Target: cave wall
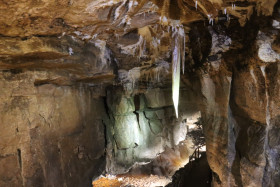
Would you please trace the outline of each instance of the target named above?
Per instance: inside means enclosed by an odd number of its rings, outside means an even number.
[[[278,46],[275,41],[279,33],[279,29],[271,24],[276,21],[269,18],[263,18],[263,24],[257,23],[253,21],[248,23],[244,28],[240,28],[233,32],[225,27],[219,26],[212,28],[207,28],[212,38],[212,48],[201,71],[197,72],[201,85],[201,92],[203,96],[201,100],[203,106],[201,109],[207,148],[207,158],[213,173],[213,186],[279,186],[279,134],[279,101],[280,92],[279,75],[279,55],[274,49],[278,47],[272,47],[273,43]]]
[[[279,186],[279,89],[279,65],[275,64],[270,64],[265,70],[265,78],[260,67],[252,69],[247,68],[234,72],[232,77],[219,72],[215,75],[209,75],[202,78],[202,92],[205,97],[205,107],[202,111],[202,117],[205,125],[204,132],[206,137],[207,155],[208,161],[212,170],[218,175],[214,175],[214,179],[215,186]],[[255,72],[255,79],[249,72]],[[268,89],[267,85],[271,86],[272,90]]]
[[[108,118],[105,119],[108,145],[107,146],[107,172],[117,174],[127,172],[130,168],[136,164],[140,164],[148,163],[155,158],[167,148],[167,147],[172,148],[177,145],[182,141],[186,139],[187,131],[187,118],[198,112],[198,107],[195,103],[198,97],[190,88],[186,87],[180,92],[181,96],[181,100],[179,109],[181,117],[177,118],[176,117],[172,100],[172,93],[170,88],[159,88],[143,90],[139,93],[135,94],[130,94],[126,92],[121,88],[117,87],[113,87],[107,90],[106,102],[108,109]],[[191,156],[194,144],[190,143],[188,147],[186,147],[186,152]]]
[[[39,86],[34,86],[35,79],[46,77],[46,73],[41,71],[30,71],[24,72],[6,71],[0,73],[0,85],[1,89],[0,98],[0,109],[1,113],[0,120],[0,127],[1,131],[0,142],[0,186],[90,186],[92,177],[100,175],[105,168],[105,159],[104,152],[105,148],[104,127],[102,121],[102,117],[105,113],[103,99],[96,97],[93,89],[87,88],[82,86],[72,87],[47,84]]]

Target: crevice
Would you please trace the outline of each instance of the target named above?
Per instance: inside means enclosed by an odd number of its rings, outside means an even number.
[[[51,125],[45,118],[42,114],[39,114],[39,115],[49,127],[50,129]]]
[[[22,163],[21,150],[19,149],[17,149],[17,152],[18,160],[21,172],[22,172]]]
[[[102,122],[104,130],[103,129],[104,135],[104,140],[105,146],[104,144],[105,150],[104,154],[106,154],[107,150],[106,152],[106,148],[108,144],[107,131],[106,123],[105,123],[103,119]]]
[[[240,170],[240,166],[241,154],[238,147],[238,139],[240,139],[238,135],[234,135],[236,136],[235,147],[235,157],[233,161],[231,171],[234,177],[235,182],[238,186],[242,186],[242,182]],[[235,71],[233,69],[232,74],[232,78],[230,90],[229,102],[229,106],[231,110],[232,114],[231,114],[233,119],[234,117],[234,107],[232,106],[235,106],[234,99],[234,84],[235,80],[234,79],[235,75]],[[239,134],[238,132],[235,133]]]
[[[135,95],[134,97],[134,101],[135,111],[139,111],[140,109],[140,96],[139,95]]]
[[[143,112],[145,118],[148,122],[150,130],[153,134],[157,136],[157,135],[153,130],[151,126],[150,119],[147,117],[145,112]]]
[[[141,129],[139,117],[139,113],[136,111],[132,112],[136,115],[137,119],[138,126],[140,131],[141,131]]]
[[[221,184],[222,183],[217,173],[213,172],[212,173],[213,179],[219,184]]]
[[[150,121],[149,123],[148,121],[149,127],[151,131],[154,135],[158,135],[153,131]]]
[[[107,102],[106,98],[107,100],[107,97],[103,97],[103,101],[105,109],[106,114],[110,120],[110,117],[109,110],[110,112]]]

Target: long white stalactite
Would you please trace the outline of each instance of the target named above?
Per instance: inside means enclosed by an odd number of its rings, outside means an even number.
[[[180,86],[180,74],[181,60],[182,62],[182,68],[184,73],[185,49],[185,35],[184,30],[182,26],[178,27],[180,28],[176,27],[174,29],[173,36],[172,36],[174,39],[174,46],[172,56],[172,98],[177,119],[178,117],[178,111]]]

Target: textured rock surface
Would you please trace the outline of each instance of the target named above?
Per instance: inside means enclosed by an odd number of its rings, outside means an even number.
[[[103,104],[102,100],[93,98],[93,92],[89,89],[74,87],[57,87],[49,84],[38,87],[34,87],[34,82],[37,77],[45,77],[46,75],[41,72],[28,72],[16,74],[9,72],[1,72],[0,84],[2,89],[0,96],[1,103],[0,108],[1,113],[0,160],[0,186],[81,186],[90,185],[92,176],[100,174],[105,166],[104,157],[105,142],[104,135],[104,128],[102,122],[102,117],[104,114]]]
[[[278,0],[252,0],[248,1],[214,0],[197,1],[193,0],[95,0],[61,0],[57,1],[39,0],[24,0],[22,1],[0,1],[0,85],[1,89],[0,96],[0,186],[85,186],[94,177],[105,170],[105,157],[107,171],[117,173],[126,171],[136,162],[147,162],[163,151],[165,146],[174,147],[185,134],[183,125],[184,120],[195,112],[201,111],[206,139],[208,163],[214,173],[213,186],[279,186],[279,153],[279,117],[280,109],[279,92],[280,6]],[[179,104],[179,118],[176,120],[172,98],[172,73],[178,72],[178,66],[174,66],[174,57],[187,60],[182,65],[182,70]]]
[[[127,172],[136,162],[142,164],[149,161],[154,158],[160,153],[164,151],[167,147],[171,148],[179,144],[179,142],[186,139],[187,130],[186,119],[195,112],[197,112],[197,108],[192,108],[193,104],[188,100],[183,99],[185,97],[196,97],[187,91],[181,92],[183,101],[180,110],[181,114],[180,118],[176,119],[171,94],[171,90],[155,89],[150,90],[142,94],[133,96],[127,95],[124,92],[117,88],[112,88],[107,93],[107,104],[109,111],[109,118],[105,120],[107,132],[108,149],[107,156],[107,171],[116,174]],[[192,145],[190,142],[190,146],[186,149],[192,150]]]
[[[236,42],[243,44],[238,47],[230,49],[227,53],[223,54],[222,63],[217,67],[210,63],[208,73],[202,74],[200,80],[204,97],[204,109],[202,109],[202,117],[204,121],[204,129],[207,145],[207,156],[211,169],[218,175],[214,175],[214,186],[279,186],[279,144],[278,139],[271,132],[278,133],[279,119],[279,61],[276,59],[279,54],[272,50],[271,43],[273,40],[261,38],[280,34],[279,31],[268,25],[263,27],[259,27],[260,31],[254,31],[248,28],[256,27],[253,22],[252,25],[246,26],[248,31],[242,30],[237,34],[231,34],[232,44]],[[219,46],[226,45],[226,40],[219,36],[220,40]],[[240,53],[235,57],[232,55]]]

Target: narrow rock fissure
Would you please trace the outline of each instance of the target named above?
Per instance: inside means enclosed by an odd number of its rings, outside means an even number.
[[[21,173],[22,171],[22,161],[21,150],[19,149],[17,149],[18,162],[20,167]]]

